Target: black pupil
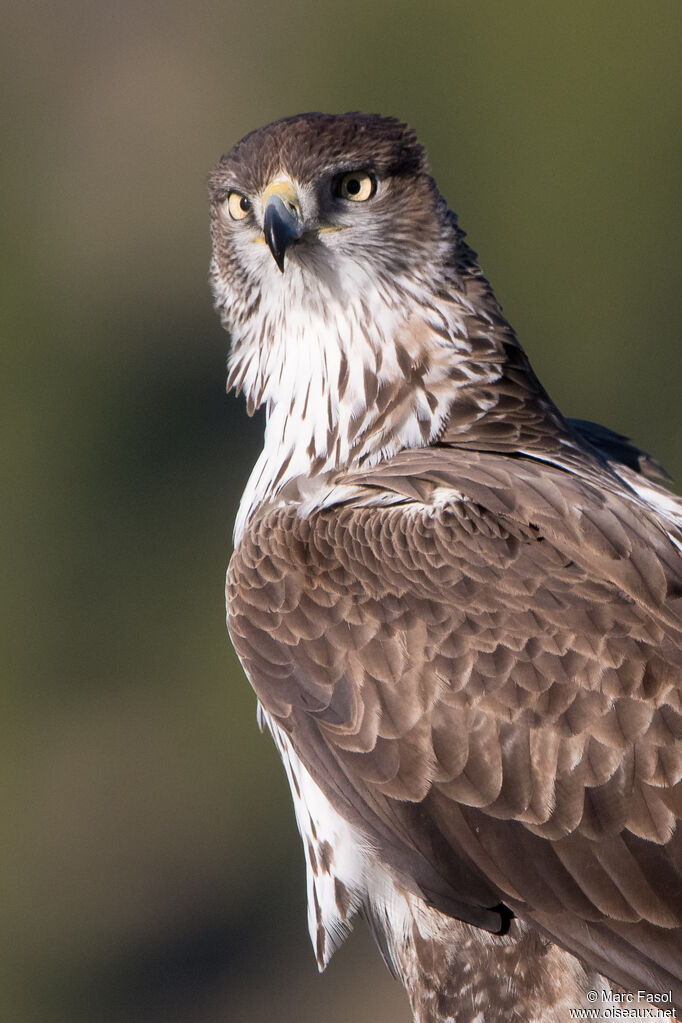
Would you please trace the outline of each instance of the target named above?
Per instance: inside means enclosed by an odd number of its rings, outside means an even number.
[[[356,178],[349,178],[346,183],[346,188],[347,192],[351,195],[357,195],[361,189],[361,185],[360,181]]]
[[[239,203],[240,208],[243,212],[247,212],[250,207],[250,202],[248,198],[244,196],[242,196]]]

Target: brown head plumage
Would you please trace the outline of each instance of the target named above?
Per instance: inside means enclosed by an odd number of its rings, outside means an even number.
[[[255,193],[282,169],[300,181],[317,179],[325,169],[335,172],[339,169],[352,170],[366,165],[382,176],[410,176],[423,173],[426,168],[425,152],[412,129],[397,119],[374,114],[352,113],[341,115],[308,113],[282,119],[248,134],[223,156],[211,177],[211,186],[220,183],[224,171],[235,174],[245,188]]]

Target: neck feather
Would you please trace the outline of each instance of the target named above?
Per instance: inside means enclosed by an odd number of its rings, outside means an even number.
[[[293,272],[257,300],[258,314],[235,318],[231,308],[233,345],[230,358],[228,386],[245,392],[249,411],[266,404],[265,445],[245,489],[234,529],[238,539],[256,508],[271,501],[294,479],[311,479],[336,470],[372,466],[404,449],[430,445],[439,438],[458,403],[474,411],[466,420],[484,419],[496,403],[496,384],[502,379],[510,350],[520,351],[481,272],[474,265],[463,276],[452,272],[436,291],[414,276],[381,281],[364,279],[351,282],[344,297],[321,288],[312,297],[301,274]]]

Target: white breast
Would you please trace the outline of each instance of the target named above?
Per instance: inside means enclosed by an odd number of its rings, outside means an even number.
[[[296,754],[287,736],[259,706],[259,721],[268,727],[280,752],[290,785],[298,829],[301,836],[306,862],[308,926],[319,969],[323,970],[350,932],[354,916],[361,910],[373,926],[375,936],[388,965],[392,969],[390,944],[395,932],[402,933],[412,921],[407,899],[397,891],[390,876],[380,863],[369,841],[337,812],[312,778]],[[377,933],[378,921],[390,921],[391,934]]]

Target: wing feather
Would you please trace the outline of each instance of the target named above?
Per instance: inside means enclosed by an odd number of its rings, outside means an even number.
[[[681,537],[672,523],[663,523],[621,482],[579,476],[539,461],[448,448],[403,453],[376,470],[342,480],[353,499],[301,516],[293,505],[267,509],[252,521],[232,559],[228,576],[229,627],[239,655],[263,706],[284,730],[320,787],[370,833],[396,877],[418,883],[435,906],[487,927],[501,901],[621,984],[674,986],[682,1000],[682,700]]]

